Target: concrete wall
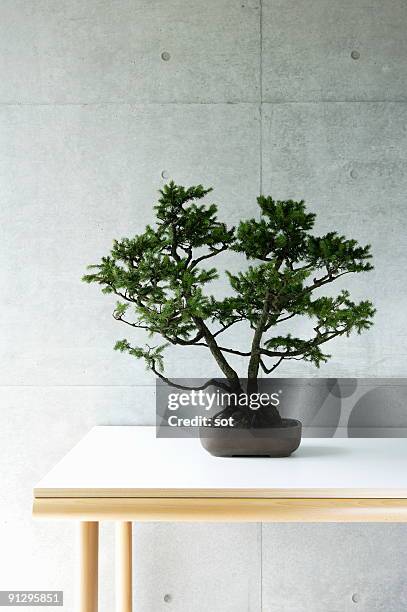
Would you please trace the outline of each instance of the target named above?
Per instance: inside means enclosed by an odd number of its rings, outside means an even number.
[[[150,220],[157,187],[169,176],[181,183],[213,185],[222,215],[230,221],[256,212],[255,197],[261,189],[278,197],[304,197],[320,215],[319,230],[334,228],[373,244],[376,272],[348,284],[356,295],[373,297],[378,309],[376,326],[366,334],[333,346],[334,358],[317,373],[321,376],[404,376],[407,353],[405,324],[406,298],[407,74],[407,4],[402,0],[205,0],[0,0],[0,92],[1,286],[0,458],[1,464],[0,589],[65,589],[66,610],[73,609],[74,528],[69,524],[33,524],[30,514],[32,484],[94,424],[153,423],[155,389],[142,364],[113,353],[111,346],[124,332],[110,316],[111,302],[94,288],[79,283],[84,268],[107,251],[113,238],[138,231]],[[263,525],[148,525],[135,527],[135,590],[139,611],[208,612],[341,612],[349,610],[400,612],[407,606],[407,588],[404,579],[407,536],[405,526]],[[113,610],[112,525],[103,526],[101,612]],[[199,352],[171,354],[170,372],[212,374],[212,362]],[[283,376],[315,376],[315,370],[297,362],[280,371]]]

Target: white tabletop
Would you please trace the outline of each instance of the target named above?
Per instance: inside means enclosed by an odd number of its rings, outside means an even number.
[[[34,497],[388,497],[407,498],[407,439],[304,439],[299,449],[290,458],[217,458],[210,455],[203,449],[198,439],[156,439],[155,427],[119,426],[99,426],[91,430],[35,487]]]

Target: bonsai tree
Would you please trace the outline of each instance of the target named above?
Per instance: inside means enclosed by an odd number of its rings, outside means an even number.
[[[205,347],[212,355],[231,388],[248,394],[257,391],[259,373],[271,374],[283,361],[302,360],[311,362],[318,367],[331,356],[325,352],[325,345],[334,338],[361,332],[371,326],[375,310],[370,301],[352,302],[348,291],[342,290],[335,297],[319,295],[318,290],[348,274],[366,272],[372,269],[370,246],[359,246],[356,240],[349,240],[333,231],[321,236],[311,234],[316,215],[307,211],[304,201],[277,201],[269,196],[259,196],[260,219],[241,220],[237,228],[229,227],[217,219],[217,205],[199,203],[211,190],[199,185],[186,188],[170,182],[160,190],[160,198],[155,206],[156,226],[148,225],[142,234],[114,241],[112,251],[96,265],[89,266],[91,272],[83,277],[85,282],[101,284],[103,293],[114,293],[119,299],[113,313],[115,319],[128,327],[145,330],[153,337],[160,336],[164,342],[139,346],[126,339],[117,342],[115,349],[145,360],[147,367],[168,384],[172,384],[165,374],[164,353],[168,345]],[[211,265],[218,255],[227,250],[242,254],[253,263],[237,274],[227,273],[233,294],[219,300],[206,291],[219,272]],[[280,414],[271,406],[254,412],[240,406],[232,406],[227,409],[241,426],[262,426],[280,423]],[[239,350],[222,342],[222,334],[230,328],[243,322],[248,323],[251,331],[246,350]],[[278,333],[279,325],[295,317],[310,317],[313,322],[313,334],[307,337]],[[248,387],[243,391],[238,374],[230,363],[230,355],[246,356]]]

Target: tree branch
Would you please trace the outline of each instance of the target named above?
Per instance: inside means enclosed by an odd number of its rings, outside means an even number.
[[[240,317],[225,325],[220,329],[213,334],[213,336],[214,338],[225,331],[225,330],[229,328],[233,325],[238,322],[241,322],[243,319],[243,317]]]
[[[185,340],[176,336],[174,338],[175,342],[173,343],[185,346],[190,345],[197,345],[198,341],[203,337],[203,333],[202,332],[198,332],[195,337],[189,340]]]
[[[213,385],[223,389],[226,391],[231,391],[231,388],[227,385],[218,380],[213,378],[207,381],[201,386],[193,387],[188,386],[179,384],[174,382],[170,379],[165,376],[157,369],[156,365],[155,360],[151,360],[150,368],[154,373],[159,378],[168,385],[175,388],[185,390],[203,390]]]
[[[194,316],[193,319],[198,329],[203,335],[210,350],[221,370],[228,379],[233,381],[235,385],[240,387],[239,378],[237,374],[227,361],[217,343],[216,340],[202,318]]]
[[[115,295],[116,295],[129,302],[134,303],[138,303],[137,299],[135,299],[128,297],[127,291],[124,293],[120,292],[114,285],[113,283],[107,282],[106,281],[106,285],[110,287]]]
[[[317,288],[329,283],[330,283],[343,276],[347,274],[351,273],[351,271],[346,271],[341,273],[334,276],[329,273],[319,279],[314,279],[314,280],[313,284],[309,286],[304,288],[304,293],[310,292]]]
[[[159,333],[152,330],[151,329],[151,327],[144,325],[135,323],[128,321],[121,316],[117,316],[116,317],[114,313],[112,315],[115,320],[120,321],[131,327],[136,328],[150,330],[148,331],[153,331],[153,333]]]
[[[271,351],[267,349],[263,348],[260,350],[261,354],[266,355],[270,357],[277,357],[290,358],[299,356],[304,355],[308,352],[305,348],[300,350],[292,351]],[[347,331],[345,327],[345,329],[337,330],[335,332],[331,332],[330,335],[320,335],[322,339],[317,341],[317,337],[313,338],[309,342],[313,347],[323,344],[337,336],[341,335]],[[326,333],[329,334],[329,332]]]
[[[271,368],[267,368],[262,359],[260,357],[260,364],[262,368],[265,373],[269,374],[275,370],[280,364],[283,360],[284,358],[283,356],[279,358],[279,359]]]
[[[238,350],[232,349],[218,345],[218,347],[220,351],[241,356],[245,356],[246,357],[251,355],[251,352],[242,352]],[[201,346],[209,348],[208,344],[204,343],[196,343],[195,346]]]
[[[298,314],[299,313],[292,313],[289,315],[276,320],[274,324],[274,325],[282,322],[292,318]],[[272,326],[271,324],[267,326],[266,330],[270,328]]]
[[[199,257],[191,262],[189,268],[192,269],[202,261],[211,258],[228,249],[228,245],[224,244],[221,248],[217,249],[214,249],[209,253],[205,255]]]
[[[267,290],[262,311],[260,316],[254,333],[250,352],[251,354],[248,367],[248,377],[251,381],[257,379],[260,362],[260,347],[262,336],[264,332],[268,317],[269,304],[270,300],[270,292]]]

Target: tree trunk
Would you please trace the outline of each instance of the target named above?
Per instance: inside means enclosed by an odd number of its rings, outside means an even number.
[[[240,388],[240,383],[238,375],[233,368],[229,365],[222,352],[219,348],[213,335],[202,319],[198,317],[194,317],[194,321],[198,329],[203,335],[208,346],[218,365],[225,376],[231,383],[234,388]]]

